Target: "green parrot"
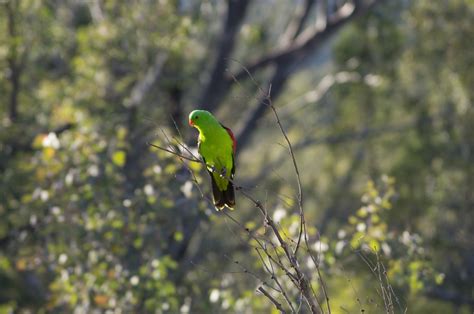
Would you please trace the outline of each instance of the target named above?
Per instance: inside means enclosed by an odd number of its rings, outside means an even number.
[[[193,110],[189,116],[189,125],[196,128],[199,132],[198,143],[198,151],[206,165],[211,178],[213,194],[214,204],[217,210],[221,210],[226,206],[232,210],[235,205],[235,197],[233,184],[230,180],[234,178],[235,168],[234,158],[236,147],[236,142],[232,131],[218,122],[216,118],[209,112],[204,110]]]

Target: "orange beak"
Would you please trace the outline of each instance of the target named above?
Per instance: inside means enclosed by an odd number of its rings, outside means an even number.
[[[194,124],[192,120],[190,118],[188,122],[190,126],[194,126]]]

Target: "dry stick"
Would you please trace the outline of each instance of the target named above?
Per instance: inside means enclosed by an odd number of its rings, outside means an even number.
[[[250,229],[246,227],[236,219],[230,215],[227,211],[223,211],[224,216],[225,215],[236,224],[245,231],[249,234],[249,237],[257,241],[261,241],[262,240],[266,242],[271,242],[268,240],[262,235],[257,232],[253,233]]]
[[[282,263],[281,264],[275,261],[274,259],[268,251],[266,247],[255,235],[251,233],[250,229],[245,227],[238,221],[225,211],[224,213],[225,215],[249,234],[249,236],[259,244],[261,250],[264,251],[266,256],[283,270],[296,286],[298,286],[296,279]],[[267,270],[267,272],[271,275],[271,279],[276,282],[281,291],[274,288],[267,284],[270,287],[282,294],[289,305],[293,312],[295,312],[291,302],[288,297],[286,292],[283,287],[280,283],[275,275],[275,273],[270,271],[267,267],[265,261],[261,255],[258,247],[253,247],[257,252],[262,263]],[[270,241],[271,245],[274,247],[274,243]],[[266,283],[262,280],[261,280],[264,285]],[[269,296],[263,294],[267,297]]]
[[[298,280],[288,269],[283,263],[280,258],[279,254],[277,253],[276,248],[274,243],[270,241],[269,242],[272,246],[276,254],[278,261],[269,253],[266,247],[256,236],[252,234],[250,230],[244,226],[229,214],[226,212],[223,213],[228,217],[235,223],[248,233],[250,237],[256,241],[259,244],[260,248],[254,247],[257,251],[261,260],[263,265],[267,267],[263,258],[258,250],[261,249],[269,259],[275,264],[282,270],[283,270],[297,288],[299,285]],[[268,272],[272,275],[272,279],[277,282],[277,284],[280,288],[285,299],[294,312],[295,312],[293,307],[285,291],[282,286],[274,275],[271,271]]]
[[[295,310],[285,290],[278,279],[278,278],[275,274],[271,258],[270,260],[269,258],[269,263],[271,267],[271,271],[268,267],[264,261],[264,259],[257,247],[256,251],[262,261],[262,263],[267,271],[271,274],[271,280],[272,278],[280,289],[280,292],[284,297],[286,301],[294,314]]]
[[[271,261],[280,267],[295,285],[298,286],[297,279],[294,274],[291,273],[281,260],[279,255],[277,252],[278,261],[270,254],[263,243],[261,242],[262,240],[269,243],[273,247],[276,253],[275,244],[271,241],[266,240],[263,236],[260,236],[262,239],[253,234],[250,229],[244,226],[227,212],[223,212],[226,216],[248,233],[249,237],[256,241],[258,243],[259,247],[265,254]],[[250,246],[257,250],[258,247]]]
[[[378,279],[380,283],[381,288],[384,295],[384,301],[387,312],[394,313],[395,313],[394,308],[394,306],[391,293],[389,287],[389,285],[384,283],[384,278],[388,282],[386,278],[386,273],[385,268],[380,260],[380,257],[378,253],[374,247],[374,252],[376,256],[377,264]]]
[[[389,297],[387,294],[383,281],[381,272],[380,263],[378,256],[377,254],[376,270],[377,272],[377,277],[379,282],[383,300],[384,301],[384,305],[387,312],[388,313],[392,313],[392,311],[390,311],[390,302]]]
[[[266,281],[261,278],[256,274],[250,271],[243,265],[237,260],[233,260],[226,254],[223,256],[236,265],[240,268],[241,268],[243,273],[248,274],[249,274],[261,282],[261,284],[266,286],[279,293],[281,293],[281,291],[267,283]]]
[[[359,256],[365,263],[368,267],[376,279],[377,277],[377,276],[376,269],[377,271],[376,265],[373,265],[371,261],[363,254],[362,250],[354,250],[357,256]],[[380,291],[376,290],[378,295],[382,298],[384,297],[378,292]],[[379,305],[376,301],[375,303],[378,308]]]
[[[147,142],[149,146],[159,149],[172,154],[178,157],[183,165],[191,175],[193,179],[193,182],[199,191],[202,198],[207,200],[208,202],[212,203],[210,199],[205,196],[193,171],[186,164],[183,160],[188,160],[188,161],[201,163],[205,166],[204,162],[196,157],[187,147],[175,139],[180,146],[184,147],[187,152],[193,157],[191,158],[183,155],[179,153],[169,149]],[[165,138],[171,147],[171,143],[169,138],[166,134],[163,129],[160,128],[161,132],[164,134]],[[180,135],[180,132],[175,122],[175,125]]]
[[[193,162],[202,163],[202,161],[201,160],[190,157],[185,156],[181,154],[170,149],[165,148],[155,144],[148,142],[147,143],[148,145],[163,151],[167,152],[176,156],[183,159]]]
[[[386,269],[384,264],[382,262],[382,266],[385,276],[385,281],[389,291],[395,299],[396,302],[401,312],[406,312],[407,310],[406,306],[404,311],[403,308],[398,297],[389,281]]]
[[[317,261],[311,251],[309,246],[307,237],[306,228],[305,229],[305,235],[304,239],[307,252],[315,265],[317,271],[318,277],[318,279],[322,288],[323,293],[325,298],[325,302],[328,310],[328,313],[331,314],[331,310],[327,290],[326,284],[322,278],[322,276],[320,268],[320,262],[319,257]],[[312,288],[313,294],[314,295],[316,294]]]
[[[273,105],[270,98],[270,92],[269,90],[267,97],[268,104],[272,111],[274,115],[281,132],[283,135],[288,146],[288,148],[292,161],[295,172],[297,178],[298,192],[298,203],[300,214],[300,229],[296,246],[294,252],[295,257],[300,245],[301,239],[304,232],[306,236],[306,230],[304,214],[303,207],[303,194],[301,181],[299,169],[296,160],[293,150],[292,145],[282,125],[275,107]]]
[[[265,245],[260,243],[257,237],[258,233],[256,233],[257,235],[255,235],[251,232],[249,228],[247,228],[229,214],[226,212],[223,213],[229,218],[236,224],[248,233],[250,238],[255,240],[260,246],[260,248],[256,246],[254,246],[246,242],[246,244],[253,248],[254,249],[259,253],[258,249],[261,249],[265,251]],[[276,289],[265,282],[264,280],[260,279],[263,285],[266,285],[278,292],[283,294],[286,298],[286,293],[281,285],[278,284],[281,290]],[[270,272],[268,273],[271,275],[271,279],[275,280],[275,278],[274,273]],[[259,255],[259,256],[263,265],[266,266],[265,263],[264,259]],[[262,236],[258,236],[263,239],[262,240],[266,242],[267,240]],[[269,259],[272,260],[272,258],[266,251],[266,255],[269,256]],[[284,266],[277,265],[281,268],[284,268]],[[270,241],[269,241],[273,247],[274,244]],[[234,261],[234,263],[238,264],[238,261]],[[229,229],[232,233],[233,231]],[[272,268],[273,270],[273,266],[272,264]]]
[[[275,107],[273,105],[270,98],[270,90],[267,97],[268,104],[272,111],[275,117],[277,123],[287,143],[289,152],[292,160],[295,172],[297,178],[298,192],[298,203],[300,214],[300,228],[297,243],[295,249],[293,253],[296,258],[298,250],[300,246],[301,239],[304,233],[304,239],[307,250],[316,267],[318,275],[318,278],[322,287],[323,293],[325,297],[326,305],[328,309],[328,313],[330,314],[331,312],[326,286],[322,278],[319,263],[316,263],[314,256],[311,253],[309,249],[305,219],[303,208],[303,194],[300,174],[298,166],[296,160],[291,142],[288,137],[282,125]],[[317,298],[311,284],[310,285],[311,289],[314,297]]]
[[[200,160],[202,164],[206,164],[202,160],[194,155],[185,145],[180,142],[180,140],[173,137],[173,138],[178,146],[179,147],[183,147],[185,151],[189,153],[195,160]],[[161,127],[160,129],[162,133],[166,139],[169,145],[173,144],[172,143],[172,142],[166,133]]]
[[[321,273],[320,270],[319,257],[317,261],[316,259],[312,253],[308,243],[307,240],[306,233],[305,236],[305,241],[306,251],[315,265],[319,278],[318,278],[322,287],[324,293],[329,314],[331,313],[331,311],[329,303],[329,299],[327,296],[325,283],[322,279]],[[285,232],[283,228],[282,227],[282,231],[286,238],[287,237],[292,243],[296,242],[288,236]],[[317,299],[317,298],[316,294],[311,284],[311,289],[314,297]],[[282,226],[279,223],[280,227]]]
[[[274,305],[281,313],[285,313],[287,312],[283,309],[281,304],[270,294],[262,287],[259,287],[257,290],[266,296]]]
[[[313,255],[307,242],[307,238],[305,233],[305,235],[306,251],[309,255],[316,267],[319,278],[318,278],[320,282],[323,287],[323,289],[326,299],[326,301],[328,309],[328,313],[330,314],[331,312],[329,304],[329,298],[327,298],[327,294],[325,292],[326,287],[325,286],[324,282],[322,279],[319,264],[320,263],[316,261],[314,256]],[[282,228],[280,224],[278,224],[282,230],[283,234],[290,242],[295,243],[295,241],[287,235],[283,228]],[[312,285],[310,283],[310,287],[313,295],[316,300],[318,299]]]
[[[268,216],[268,214],[263,206],[259,201],[255,200],[252,196],[245,192],[240,190],[240,191],[247,199],[251,200],[254,204],[261,212],[264,217],[266,224],[270,227],[277,238],[280,245],[283,249],[288,260],[291,266],[295,271],[298,282],[296,286],[300,289],[312,313],[320,313],[322,309],[317,300],[317,299],[312,296],[311,285],[309,281],[305,276],[301,269],[295,256],[291,250],[288,244],[282,237],[277,227],[271,217]]]

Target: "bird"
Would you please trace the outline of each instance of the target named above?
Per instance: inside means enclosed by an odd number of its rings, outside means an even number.
[[[217,211],[223,210],[226,207],[233,210],[235,206],[235,195],[233,181],[235,170],[235,164],[236,140],[231,130],[220,123],[209,111],[203,110],[194,110],[189,115],[189,125],[195,128],[199,131],[198,142],[198,152],[205,164],[211,178],[214,205]]]

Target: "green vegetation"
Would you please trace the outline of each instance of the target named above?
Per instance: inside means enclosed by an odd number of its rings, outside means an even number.
[[[293,248],[300,229],[297,181],[286,143],[261,91],[269,93],[294,150],[301,175],[308,243],[296,253],[300,267],[308,276],[324,311],[324,286],[328,295],[332,313],[405,313],[472,313],[474,309],[474,105],[474,2],[469,0],[435,1],[320,1],[300,1],[296,9],[292,1],[146,1],[0,0],[0,313],[91,313],[98,310],[110,313],[278,313],[273,303],[256,289],[274,283],[265,265],[253,233],[277,244],[255,203],[236,190],[237,206],[230,216],[213,210],[208,175],[201,165],[151,147],[148,143],[180,149],[175,139],[194,147],[197,133],[186,124],[189,111],[199,108],[209,109],[236,134],[238,151],[236,184],[262,204]],[[292,303],[305,314],[310,309],[281,268],[274,270]],[[286,310],[291,310],[282,294],[268,289]],[[277,245],[272,254],[284,256],[283,248]],[[322,9],[330,16],[326,21]]]

